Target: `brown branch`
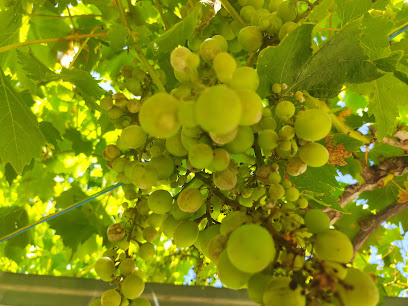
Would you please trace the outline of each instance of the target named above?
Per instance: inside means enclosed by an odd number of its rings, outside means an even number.
[[[363,245],[372,233],[380,227],[382,223],[390,219],[398,214],[404,210],[408,208],[408,202],[403,203],[395,203],[388,206],[377,214],[364,217],[359,220],[360,230],[353,240],[354,253],[353,258]]]
[[[385,136],[382,140],[382,142],[390,145],[401,149],[405,151],[407,154],[408,150],[408,142],[407,140],[403,140],[399,141],[386,137]]]

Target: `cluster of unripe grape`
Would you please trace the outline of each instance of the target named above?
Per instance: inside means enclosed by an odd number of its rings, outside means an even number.
[[[354,278],[367,279],[367,274],[346,266],[353,256],[353,247],[347,236],[329,227],[331,221],[321,209],[309,209],[308,193],[291,184],[290,177],[302,175],[310,167],[322,167],[328,162],[329,152],[319,142],[329,134],[332,126],[330,116],[323,110],[308,102],[307,96],[300,92],[282,94],[286,84],[272,84],[273,99],[267,101],[258,96],[259,76],[254,68],[240,65],[228,51],[228,41],[218,34],[203,41],[195,51],[185,47],[178,47],[170,54],[170,61],[180,85],[169,93],[142,94],[140,99],[128,99],[122,92],[101,100],[101,107],[109,111],[114,107],[128,109],[113,118],[121,132],[116,144],[108,145],[103,154],[110,168],[118,172],[118,181],[122,181],[126,199],[136,204],[126,208],[122,217],[127,225],[115,224],[108,232],[108,237],[116,232],[128,234],[127,241],[136,246],[135,255],[147,260],[155,256],[154,241],[163,233],[179,248],[196,247],[217,266],[217,274],[225,286],[235,289],[247,287],[251,299],[260,304],[269,305],[305,305],[306,301],[321,302],[340,301],[346,305],[355,305],[363,295],[369,305],[374,305],[379,298],[373,281],[364,287],[354,282]],[[111,259],[114,267],[128,259],[129,252],[124,251],[121,259]],[[114,295],[122,299],[132,299],[124,293],[122,284]],[[117,279],[121,285],[129,275],[121,274]],[[328,281],[323,285],[313,283],[324,277]],[[258,6],[262,1],[249,1],[245,4]],[[282,2],[279,6],[291,7],[292,2]],[[114,270],[107,278],[111,281]],[[104,274],[96,272],[104,279]]]

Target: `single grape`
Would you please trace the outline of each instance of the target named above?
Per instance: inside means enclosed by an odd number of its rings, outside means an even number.
[[[269,4],[269,10],[270,12],[274,12],[277,11],[278,8],[284,0],[271,0]]]
[[[209,245],[211,240],[216,236],[220,234],[220,225],[216,224],[208,227],[204,230],[200,232],[198,240],[196,244],[199,243],[199,247],[201,251],[204,255],[208,257],[209,251]]]
[[[282,185],[284,188],[285,189],[291,188],[292,186],[292,185],[291,181],[290,181],[286,179],[282,182]]]
[[[305,224],[309,232],[315,234],[319,234],[324,232],[328,230],[330,225],[330,220],[326,213],[319,209],[311,209],[305,214],[304,218]]]
[[[106,291],[105,291],[102,296],[101,299],[101,305],[104,306],[120,306],[121,302],[121,297],[119,293],[114,289],[110,289]]]
[[[307,200],[303,198],[300,198],[296,201],[296,205],[297,204],[299,208],[304,209],[308,207],[308,202]]]
[[[124,279],[124,280],[121,287],[121,291],[125,298],[129,299],[133,299],[137,298],[143,293],[145,286],[144,282],[143,281],[139,276],[137,273],[132,273]]]
[[[212,169],[215,171],[222,171],[228,168],[228,167],[230,163],[230,153],[224,149],[220,148],[216,148],[218,149],[213,150],[213,160],[210,167]]]
[[[302,92],[301,91],[297,91],[294,96],[296,100],[297,100],[302,103],[303,101],[304,103],[305,99]]]
[[[246,273],[236,268],[230,261],[228,257],[227,251],[224,251],[220,254],[217,266],[217,274],[224,285],[232,289],[239,289],[245,286],[250,278],[251,274]]]
[[[139,248],[139,253],[140,257],[144,260],[148,260],[154,257],[155,251],[154,245],[152,243],[148,242],[141,244]]]
[[[291,279],[287,277],[275,277],[270,280],[266,286],[263,297],[264,306],[281,305],[306,306],[306,300],[305,296],[301,294],[301,287],[297,285],[296,289],[292,289],[291,283]]]
[[[225,38],[220,35],[216,35],[211,38],[205,40],[201,43],[200,50],[200,54],[203,59],[208,62],[212,62],[215,58],[218,53],[222,52],[226,52],[228,49],[228,43]]]
[[[181,221],[185,221],[190,219],[193,217],[193,213],[185,212],[181,210],[176,202],[172,207],[171,212],[172,215],[176,220]]]
[[[232,130],[232,131],[225,134],[218,134],[210,132],[209,134],[211,138],[215,143],[219,145],[223,145],[233,141],[236,136],[238,132],[238,127]]]
[[[266,30],[268,34],[274,35],[278,34],[283,24],[282,20],[278,17],[276,12],[274,12],[270,14],[268,19],[269,23],[269,25],[267,29]]]
[[[274,149],[278,146],[278,142],[279,138],[278,134],[274,131],[270,129],[266,129],[258,133],[258,143],[260,147],[264,152],[266,154],[268,154]]]
[[[155,228],[151,226],[148,226],[143,229],[142,234],[144,239],[149,242],[152,242],[158,238],[159,234],[159,233]]]
[[[121,274],[125,276],[127,276],[131,274],[135,271],[136,267],[135,261],[131,258],[126,258],[120,263],[119,268]]]
[[[185,148],[184,147],[181,140],[181,135],[182,134],[178,133],[177,134],[173,136],[166,139],[166,143],[165,143],[167,151],[171,154],[178,157],[182,157],[187,155],[188,153],[187,149]]]
[[[147,137],[146,132],[140,126],[136,125],[130,125],[123,130],[121,136],[121,141],[129,148],[133,149],[137,149],[141,147],[145,144]]]
[[[108,145],[104,151],[103,155],[104,159],[108,161],[112,161],[117,158],[121,155],[121,151],[119,149],[116,145]]]
[[[340,285],[343,290],[339,290],[343,303],[348,306],[357,306],[361,305],[368,306],[374,306],[379,304],[380,296],[377,287],[372,278],[366,273],[355,268],[349,268],[345,277],[344,282],[349,286],[344,288]]]
[[[158,93],[145,100],[139,113],[139,118],[142,128],[149,134],[154,137],[161,138],[168,138],[176,134],[180,127],[180,123],[177,117],[177,112],[179,101],[168,93]]]
[[[211,163],[213,159],[213,152],[211,147],[206,144],[200,143],[196,143],[198,144],[193,145],[188,155],[188,159],[192,166],[197,169],[202,169],[208,167]]]
[[[280,199],[284,196],[285,192],[285,191],[284,187],[280,184],[271,184],[268,191],[269,197],[274,200],[278,200]]]
[[[134,95],[137,96],[141,96],[142,94],[142,90],[141,83],[139,80],[132,78],[130,78],[125,81],[125,85],[126,89]]]
[[[240,211],[234,211],[230,213],[223,219],[222,220],[220,229],[220,233],[223,235],[227,235],[233,231],[238,228],[243,224],[249,221],[250,221],[250,219],[248,215],[244,212]]]
[[[223,147],[228,151],[233,154],[243,153],[251,148],[254,142],[254,135],[251,128],[248,126],[239,126],[237,135],[232,142],[228,143]]]
[[[232,77],[232,79],[230,83],[231,88],[238,90],[243,89],[249,89],[253,91],[257,91],[259,84],[259,78],[258,74],[254,68],[250,67],[241,67],[237,68]]]
[[[141,297],[138,298],[133,300],[129,305],[130,306],[151,306],[151,304],[147,299],[143,298],[139,298]]]
[[[241,103],[239,97],[235,92],[224,85],[217,85],[210,88],[200,95],[196,103],[196,117],[197,121],[204,130],[218,134],[225,134],[230,132],[238,126],[241,116],[242,109],[241,108]],[[240,69],[238,68],[234,75]]]
[[[178,47],[171,52],[170,59],[170,63],[174,70],[179,71],[184,71],[184,72],[188,71],[187,58],[192,53],[188,48],[184,47]]]
[[[228,51],[235,54],[241,52],[243,48],[242,47],[239,43],[237,38],[234,39],[229,42],[228,49]],[[238,32],[239,34],[241,27]]]
[[[293,103],[289,101],[282,101],[278,103],[275,109],[275,117],[276,115],[279,119],[284,118],[288,118],[292,117],[295,113],[295,107]]]
[[[285,197],[287,201],[291,201],[292,202],[296,201],[299,197],[299,191],[295,187],[291,187],[285,190]]]
[[[351,259],[353,255],[353,246],[348,237],[343,233],[339,231],[335,230],[329,230],[322,233],[318,234],[314,245],[314,250],[318,259],[324,260],[328,260],[343,263],[348,263]]]
[[[117,242],[123,239],[126,233],[123,225],[119,223],[114,224],[110,225],[107,231],[107,236],[109,241],[112,242]]]
[[[269,182],[275,184],[276,184],[280,183],[281,179],[281,177],[279,173],[280,172],[272,172],[268,177]]]
[[[259,9],[263,7],[264,5],[264,0],[248,0],[247,3],[247,5],[253,6],[255,9]]]
[[[310,109],[298,113],[296,118],[295,125],[295,129],[297,137],[301,138],[307,141],[316,141],[322,139],[328,135],[331,129],[332,124],[330,116],[324,111],[317,109]]]
[[[169,238],[172,238],[173,236],[174,230],[176,227],[180,222],[180,221],[175,219],[172,215],[167,215],[160,227],[162,232]]]
[[[158,179],[158,174],[156,170],[149,163],[145,162],[146,163],[140,163],[132,167],[130,171],[131,171],[130,176],[131,182],[137,187],[141,189],[147,189],[152,188],[152,186],[156,184]]]
[[[265,117],[267,118],[263,118],[259,123],[261,130],[265,130],[269,129],[271,130],[275,130],[277,126],[277,124],[274,118],[270,117]],[[269,109],[268,109],[269,111],[271,110]]]
[[[247,273],[254,273],[259,272],[266,268],[271,263],[275,256],[276,252],[274,242],[269,232],[263,226],[252,224],[246,224],[239,227],[232,232],[227,243],[227,248],[228,258],[235,267],[240,270]]]
[[[150,209],[151,210],[155,213],[160,214],[164,214],[170,211],[172,205],[173,199],[171,195],[168,191],[164,190],[157,190],[155,191],[149,195],[148,200],[147,202]]]
[[[113,101],[111,97],[105,97],[100,100],[100,104],[101,108],[108,111],[108,110],[112,109],[113,105]]]
[[[272,277],[269,275],[264,274],[260,273],[255,273],[257,274],[252,275],[248,282],[248,289],[247,289],[250,299],[258,304],[263,304],[263,297],[265,288],[268,283],[271,279]]]
[[[298,153],[300,158],[307,166],[314,167],[319,167],[323,166],[327,163],[329,158],[329,154],[326,148],[320,144],[318,143],[310,142],[300,147]]]
[[[272,91],[277,94],[280,94],[282,90],[282,88],[280,84],[276,83],[272,85]]]
[[[279,6],[277,10],[277,16],[284,22],[291,22],[295,19],[297,15],[297,11],[296,6],[292,4],[288,1],[283,1]]]
[[[243,6],[240,11],[240,15],[242,19],[248,23],[252,22],[251,21],[251,19],[256,10],[253,6],[249,6]]]
[[[262,45],[263,41],[263,34],[259,27],[257,26],[248,26],[241,29],[238,35],[238,41],[241,45],[246,51],[255,51],[259,49]]]
[[[222,253],[225,248],[228,238],[228,237],[221,234],[212,238],[208,246],[208,256],[207,256],[213,263],[217,265],[219,261],[220,254]]]
[[[119,157],[112,161],[112,162],[111,166],[113,170],[119,173],[124,171],[124,170],[126,166],[129,161],[127,158]]]
[[[213,173],[213,181],[216,187],[217,187],[221,190],[230,190],[234,188],[236,186],[237,182],[237,177],[236,173],[229,168],[225,169],[225,170]]]
[[[104,281],[110,281],[115,270],[115,264],[113,260],[109,257],[103,257],[99,259],[98,259],[95,264],[95,271],[100,278]]]
[[[287,160],[285,169],[288,174],[292,176],[297,176],[303,174],[307,169],[307,165],[304,163],[303,163],[301,159],[297,157],[292,157]]]
[[[262,100],[256,92],[252,90],[246,89],[236,90],[241,102],[242,110],[241,118],[239,123],[240,125],[249,126],[257,123],[261,120],[262,116],[262,111],[263,107]]]
[[[269,11],[266,9],[261,8],[259,9],[258,9],[252,14],[251,19],[251,25],[254,26],[258,26],[259,28],[261,21],[262,17],[266,17],[266,19],[269,15]],[[268,23],[265,28],[260,28],[263,32],[269,25],[269,21],[268,19]]]
[[[198,226],[195,222],[191,221],[183,221],[175,228],[173,236],[174,241],[177,246],[182,248],[191,246],[197,241],[199,232]]]
[[[214,59],[213,63],[213,67],[218,79],[223,83],[228,83],[231,81],[233,73],[235,72],[237,65],[236,61],[229,53],[225,52],[221,52],[217,54],[217,55]]]
[[[179,207],[182,211],[189,212],[194,212],[198,210],[201,206],[203,202],[203,197],[199,189],[193,188],[187,188],[182,190],[179,194],[177,198],[177,202]]]
[[[150,162],[150,164],[157,172],[159,181],[160,180],[165,180],[167,179],[173,174],[175,166],[173,160],[170,156],[164,156],[153,157]]]
[[[284,125],[279,131],[278,133],[279,137],[285,139],[289,140],[293,138],[295,135],[295,131],[293,127],[289,125]]]
[[[289,33],[291,33],[297,26],[297,24],[291,21],[283,24],[281,28],[279,30],[279,38],[281,42]]]
[[[92,302],[89,306],[102,306],[101,299],[97,299],[93,301]]]

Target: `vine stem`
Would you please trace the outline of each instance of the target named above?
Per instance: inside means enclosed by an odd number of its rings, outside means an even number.
[[[220,1],[222,5],[232,17],[244,26],[244,27],[247,26],[246,22],[245,22],[234,8],[230,3],[228,0],[220,0]]]
[[[140,60],[145,67],[148,71],[153,81],[159,89],[160,91],[165,92],[166,92],[166,90],[164,86],[158,77],[155,71],[144,54],[141,48],[137,45],[136,46],[137,37],[135,32],[132,32],[129,24],[126,18],[125,12],[124,10],[122,1],[117,1],[121,21],[124,26],[129,30],[130,34],[131,35],[134,42],[133,47],[135,50]]]
[[[78,40],[86,38],[98,37],[102,37],[107,36],[108,32],[101,32],[103,33],[82,34],[78,34],[70,35],[62,37],[55,38],[41,39],[28,41],[12,44],[2,47],[0,47],[0,53],[8,51],[17,48],[30,45],[46,43],[50,43],[62,41],[67,40]]]
[[[153,0],[156,8],[158,11],[165,26],[165,29],[166,31],[170,29],[171,27],[164,14],[163,11],[161,3],[160,4],[159,0]]]

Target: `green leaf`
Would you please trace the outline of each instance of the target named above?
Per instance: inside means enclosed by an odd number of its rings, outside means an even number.
[[[319,98],[331,98],[336,96],[341,90],[343,84],[347,82],[354,83],[368,82],[381,76],[374,64],[366,56],[359,40],[361,33],[361,19],[347,26],[325,44],[313,55],[311,47],[311,33],[314,25],[304,23],[288,35],[278,46],[265,48],[259,55],[258,62],[258,72],[260,79],[259,93],[262,97],[271,94],[271,88],[273,83],[286,83],[288,87],[287,92],[294,92],[298,90],[308,91],[313,96]]]
[[[367,13],[364,17],[362,24],[364,28],[361,39],[361,43],[370,59],[374,60],[388,56],[391,51],[390,46],[388,39],[388,34],[392,29],[394,25],[392,21],[388,19],[381,17],[373,17]]]
[[[16,172],[13,167],[12,167],[10,163],[7,163],[5,166],[4,174],[7,181],[9,185],[10,186],[11,186],[13,182],[17,177],[18,176]]]
[[[318,23],[326,18],[330,13],[329,9],[331,9],[335,4],[334,0],[322,0],[319,5],[315,6],[307,18],[307,20],[313,23]]]
[[[87,196],[78,185],[73,185],[72,188],[62,192],[59,196],[55,198],[56,205],[60,208],[65,208],[80,201],[85,199]]]
[[[368,107],[369,114],[375,115],[377,131],[376,137],[380,140],[392,132],[398,116],[399,115],[398,108],[399,105],[407,105],[408,101],[406,98],[408,90],[408,85],[395,78],[392,73],[388,73],[380,78],[369,83],[353,85],[350,89],[369,96],[370,101]]]
[[[38,59],[34,54],[30,48],[28,51],[17,50],[17,56],[19,62],[27,73],[28,76],[35,81],[40,82],[47,82],[59,79],[59,76],[40,61]]]
[[[12,86],[0,68],[0,121],[3,131],[0,135],[0,158],[6,163],[10,163],[19,175],[21,173],[25,165],[30,163],[31,159],[35,157],[39,157],[42,148],[45,142],[44,137],[40,130],[35,116],[23,101],[19,95]]]
[[[373,161],[376,165],[377,164],[382,160],[389,157],[400,156],[404,154],[404,150],[401,149],[391,145],[383,143],[376,143],[373,149],[371,149],[368,153],[368,159]]]
[[[29,221],[27,212],[23,206],[8,206],[6,207],[0,207],[0,238],[12,233],[17,230],[27,225]],[[23,248],[29,243],[30,237],[29,232],[24,232],[8,240],[8,244],[10,244],[16,247]]]
[[[333,136],[333,137],[332,141],[337,144],[343,144],[345,149],[350,152],[352,152],[358,150],[364,143],[349,136],[341,133],[335,133],[331,135]]]
[[[366,108],[368,104],[368,100],[366,96],[360,95],[352,91],[348,90],[344,91],[344,96],[343,100],[346,104],[346,106],[350,108],[353,112],[357,112],[360,109],[364,110]],[[362,125],[360,124],[357,126],[359,127]],[[349,116],[347,116],[346,120],[347,120]]]
[[[342,22],[342,26],[343,25],[352,20],[361,16],[365,13],[372,9],[380,10],[384,10],[389,2],[389,0],[335,0],[337,7],[337,13]]]
[[[393,52],[386,57],[375,60],[374,63],[378,68],[386,72],[394,72],[397,66],[404,54],[403,50],[399,50]]]
[[[9,9],[0,11],[0,47],[4,47],[11,44],[19,42],[19,29],[22,24],[22,11],[20,3],[17,0]],[[0,68],[2,67],[5,69],[10,65],[9,58],[10,51],[0,53]]]
[[[110,43],[111,48],[115,51],[121,50],[122,48],[126,46],[129,35],[129,30],[121,25],[122,24],[114,24],[110,27],[108,35],[107,34],[106,38]]]
[[[92,153],[93,149],[93,145],[91,141],[89,141],[83,140],[82,135],[78,130],[72,128],[68,128],[70,129],[67,129],[64,135],[64,138],[71,141],[72,143],[72,147],[76,155],[83,153],[89,157]]]
[[[359,231],[360,230],[360,226],[358,222],[359,219],[366,216],[371,215],[370,211],[366,209],[363,209],[363,205],[357,205],[354,201],[345,206],[344,211],[346,211],[342,215],[340,219],[336,223],[336,228],[341,231],[345,234],[352,240]]]
[[[60,134],[60,133],[51,122],[45,121],[43,121],[39,123],[39,125],[40,129],[43,134],[48,142],[53,145],[56,150],[59,150],[58,140],[61,141],[63,140]]]

